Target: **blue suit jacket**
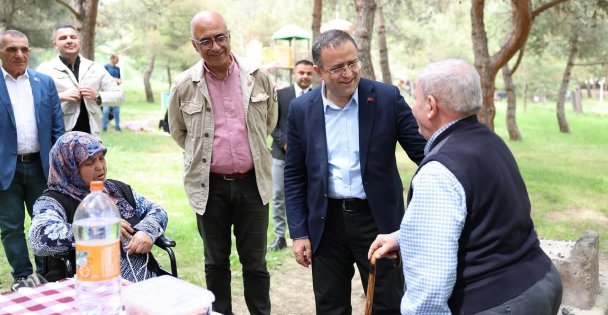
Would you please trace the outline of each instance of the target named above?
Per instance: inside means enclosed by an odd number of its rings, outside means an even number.
[[[404,213],[403,186],[398,172],[395,155],[396,143],[399,142],[410,158],[417,164],[423,159],[426,140],[418,133],[418,126],[409,107],[395,86],[365,79],[361,79],[358,87],[360,160],[363,186],[379,233],[389,233],[398,230]],[[324,112],[320,87],[292,101],[289,109],[288,120],[287,151],[285,169],[285,197],[290,235],[293,239],[309,237],[314,252],[317,248],[323,232],[327,210],[328,186],[328,156]]]
[[[41,161],[45,176],[48,178],[49,162],[49,151],[56,140],[65,132],[61,105],[54,82],[50,77],[35,71],[28,68],[27,70],[33,95],[37,126],[40,145],[40,153]],[[6,190],[12,182],[15,172],[17,156],[17,133],[14,113],[4,77],[0,70],[0,186],[0,190]]]

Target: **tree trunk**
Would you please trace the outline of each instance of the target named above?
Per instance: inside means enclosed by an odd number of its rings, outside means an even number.
[[[317,39],[320,34],[321,23],[322,21],[322,7],[323,1],[321,0],[314,0],[313,10],[312,17],[312,26],[313,42]]]
[[[559,128],[561,133],[569,133],[570,131],[566,117],[564,108],[565,98],[569,83],[573,66],[577,56],[579,47],[578,38],[578,31],[574,29],[574,33],[572,37],[569,42],[570,46],[570,51],[566,67],[559,90],[558,95],[557,106],[556,111]]]
[[[529,88],[527,79],[526,77],[523,87],[523,104],[524,112],[525,114],[527,110],[528,94],[528,90]]]
[[[382,75],[382,81],[388,84],[392,84],[392,78],[390,70],[387,44],[386,37],[386,32],[383,15],[382,6],[382,0],[376,0],[376,12],[377,28],[378,44],[380,64]]]
[[[143,79],[144,81],[144,85],[145,89],[146,99],[148,103],[154,103],[154,97],[150,82],[150,79],[154,68],[155,58],[155,54],[149,55],[147,67],[144,73]]]
[[[483,103],[482,108],[478,115],[479,120],[493,130],[494,126],[495,109],[494,102],[495,80],[497,72],[506,64],[517,51],[525,45],[532,23],[532,12],[531,5],[529,0],[511,0],[511,9],[512,13],[511,30],[506,40],[501,46],[498,52],[491,56],[489,55],[487,36],[485,29],[484,18],[484,0],[472,0],[471,16],[472,26],[472,33],[475,61],[475,66],[480,74],[481,80]]]
[[[515,141],[519,141],[522,139],[520,131],[518,129],[516,121],[516,100],[515,87],[513,83],[512,77],[512,73],[507,62],[503,67],[502,70],[503,79],[506,91],[507,99],[507,107],[506,122],[510,140]]]
[[[572,100],[573,111],[578,114],[582,113],[583,112],[581,98],[582,100],[582,93],[581,89],[579,85],[578,84],[576,88],[573,92],[571,100]]]
[[[170,65],[167,65],[166,70],[167,70],[168,84],[168,89],[171,90],[172,80],[171,70]]]
[[[357,14],[355,31],[353,37],[358,47],[359,53],[359,59],[363,62],[363,66],[361,70],[361,76],[375,81],[375,76],[371,56],[371,43],[376,5],[374,0],[355,0],[355,3]]]
[[[72,6],[63,0],[56,0],[57,3],[66,7],[74,15],[75,21],[75,25],[74,25],[79,32],[81,37],[81,49],[80,54],[86,58],[94,61],[95,43],[95,31],[98,7],[99,0],[71,0]]]
[[[591,80],[585,82],[588,82],[586,83],[587,97],[591,99],[593,97],[592,95],[592,91],[593,85],[591,81]]]

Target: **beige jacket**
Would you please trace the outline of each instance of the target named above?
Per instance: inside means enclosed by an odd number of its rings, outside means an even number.
[[[81,87],[91,87],[97,90],[102,100],[102,104],[98,105],[95,100],[85,99],[85,105],[88,111],[91,134],[99,136],[102,117],[101,106],[105,105],[110,106],[118,106],[124,104],[124,99],[122,91],[113,78],[102,65],[80,56],[79,77],[77,81],[72,71],[57,56],[51,60],[40,65],[37,70],[52,77],[55,83],[58,93],[73,89],[77,89]],[[75,125],[80,112],[80,101],[61,101],[65,128],[66,131],[71,131]]]
[[[174,83],[171,93],[168,112],[170,132],[177,144],[184,149],[184,186],[191,206],[197,214],[203,215],[207,204],[209,189],[209,177],[214,134],[214,121],[210,98],[203,72],[203,61],[201,60],[191,68],[178,75]],[[258,190],[263,203],[267,205],[272,195],[272,178],[271,174],[272,158],[267,145],[267,138],[276,125],[278,113],[276,98],[276,92],[268,74],[257,66],[249,64],[244,60],[235,56],[240,70],[240,76],[243,104],[250,147],[252,153]]]

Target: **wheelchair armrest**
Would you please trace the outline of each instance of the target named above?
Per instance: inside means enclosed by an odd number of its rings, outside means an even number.
[[[157,238],[154,244],[158,246],[163,249],[176,246],[176,242],[167,237],[163,234]]]

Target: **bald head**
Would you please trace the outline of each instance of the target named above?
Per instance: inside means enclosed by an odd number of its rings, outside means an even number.
[[[212,11],[201,11],[193,17],[190,24],[191,28],[191,41],[193,48],[197,51],[204,61],[206,66],[217,75],[225,74],[231,63],[230,33],[223,18],[218,12]]]
[[[201,11],[192,18],[190,23],[191,33],[194,39],[198,39],[195,36],[197,32],[205,31],[211,28],[219,27],[227,30],[226,24],[222,15],[215,11]]]

